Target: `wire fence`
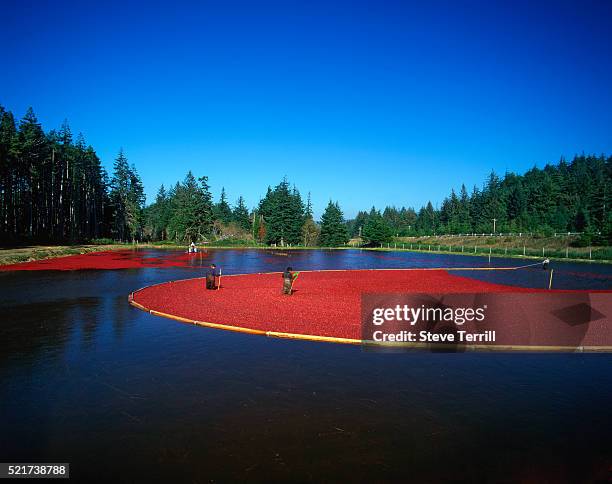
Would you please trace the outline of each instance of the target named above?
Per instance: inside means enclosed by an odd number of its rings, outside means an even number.
[[[423,235],[423,237],[433,236],[434,237],[445,237],[449,238],[468,237],[533,237],[539,235],[533,232],[482,232],[480,233],[475,233],[443,234]],[[554,232],[551,236],[558,237],[574,237],[581,236],[584,232]]]
[[[582,249],[567,247],[563,249],[542,247],[541,249],[529,248],[525,245],[521,247],[496,247],[472,245],[466,245],[414,243],[389,243],[385,244],[380,244],[380,248],[426,252],[435,252],[454,253],[468,255],[472,255],[526,257],[547,257],[573,259],[594,260],[612,260],[612,247],[589,247]]]

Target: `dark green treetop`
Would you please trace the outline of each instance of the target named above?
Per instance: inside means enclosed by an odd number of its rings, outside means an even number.
[[[319,245],[327,247],[334,247],[341,246],[347,243],[349,239],[347,227],[341,210],[338,202],[333,202],[330,200],[321,218],[320,227]]]

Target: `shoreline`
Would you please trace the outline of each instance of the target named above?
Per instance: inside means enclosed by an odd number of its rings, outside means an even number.
[[[110,244],[106,245],[98,244],[78,244],[74,245],[31,245],[20,247],[4,247],[0,248],[0,266],[31,262],[52,259],[74,255],[83,255],[92,253],[133,248],[133,244]]]
[[[155,249],[166,250],[175,250],[186,249],[185,245],[171,244],[141,243],[134,244],[128,243],[126,244],[111,244],[105,245],[95,244],[62,245],[56,246],[48,245],[7,248],[0,248],[0,266],[52,259],[70,256],[121,250]],[[473,257],[481,257],[533,260],[541,260],[545,258],[556,261],[564,261],[568,262],[612,264],[612,260],[606,259],[593,259],[565,257],[504,254],[463,252],[444,250],[424,250],[389,247],[353,247],[349,246],[335,247],[304,247],[300,246],[284,247],[278,247],[251,245],[212,245],[198,246],[202,250],[212,249],[217,250],[258,250],[283,252],[299,250],[351,250],[389,252],[403,252],[466,256]]]

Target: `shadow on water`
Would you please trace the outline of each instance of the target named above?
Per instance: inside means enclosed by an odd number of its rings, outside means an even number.
[[[0,408],[1,416],[0,461],[71,461],[73,477],[91,482],[107,480],[197,482],[240,480],[275,481],[372,481],[391,480],[436,481],[443,480],[576,482],[608,478],[612,449],[609,440],[609,404],[612,399],[612,355],[581,355],[374,353],[347,346],[278,340],[206,329],[153,317],[127,305],[127,293],[148,284],[201,275],[198,267],[104,271],[4,273],[0,277]],[[351,251],[287,251],[285,256],[262,251],[222,251],[203,253],[202,264],[213,261],[222,267],[225,274],[282,270],[288,264],[297,269],[474,266],[488,262],[485,258]],[[608,265],[558,264],[560,286],[610,288]],[[494,281],[540,287],[540,270],[476,274]],[[522,265],[523,260],[495,260],[496,265]]]

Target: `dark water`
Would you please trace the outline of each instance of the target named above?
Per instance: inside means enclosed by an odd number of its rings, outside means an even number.
[[[70,462],[73,480],[142,482],[313,481],[391,481],[572,482],[606,480],[612,475],[612,354],[434,354],[421,352],[394,354],[364,352],[359,347],[271,339],[197,327],[150,316],[127,305],[127,293],[148,284],[200,275],[196,267],[134,270],[0,273],[0,462]],[[290,264],[296,268],[459,267],[488,265],[488,258],[352,251],[272,253],[268,252],[223,250],[208,253],[226,274],[278,270]],[[555,263],[555,288],[612,288],[610,266]],[[463,275],[530,287],[544,287],[546,280],[540,268],[508,272],[470,272]],[[492,259],[494,266],[523,265],[525,261]]]

